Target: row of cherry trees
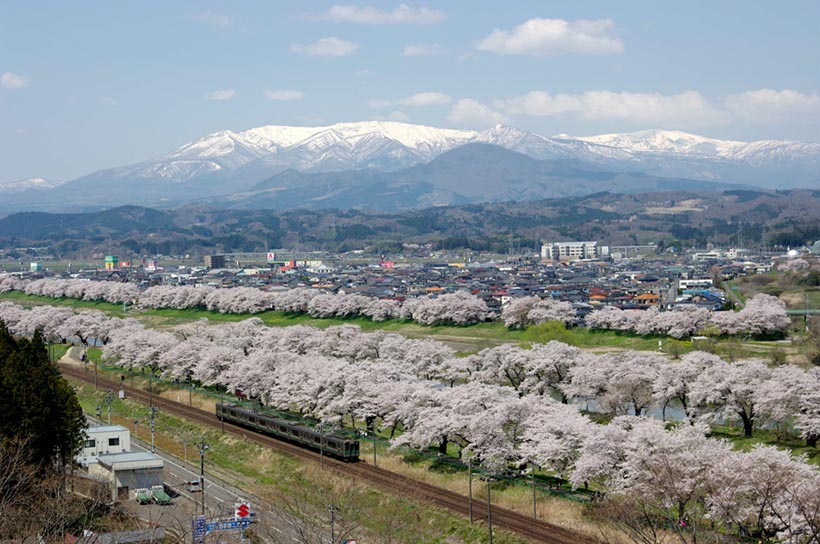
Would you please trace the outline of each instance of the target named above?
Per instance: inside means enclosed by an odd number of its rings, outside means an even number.
[[[134,302],[145,308],[195,309],[200,308],[222,313],[251,314],[272,310],[308,314],[317,318],[362,316],[377,321],[392,319],[408,319],[427,325],[446,324],[466,325],[483,321],[489,318],[488,308],[482,300],[465,292],[408,299],[403,302],[340,292],[334,294],[306,288],[298,288],[280,292],[269,292],[254,288],[238,287],[229,289],[189,286],[153,286],[144,291],[129,283],[67,279],[43,279],[26,282],[12,275],[0,276],[0,292],[18,290],[34,295],[114,302]],[[769,295],[758,294],[740,312],[716,312],[695,308],[681,311],[661,312],[656,308],[645,310],[624,310],[608,307],[594,311],[585,319],[589,328],[628,331],[641,335],[660,334],[678,338],[686,338],[708,327],[723,335],[768,335],[785,332],[790,324],[783,301]],[[554,320],[569,324],[576,320],[576,313],[571,303],[532,296],[512,300],[504,308],[500,318],[508,328],[519,328]]]
[[[408,299],[403,302],[340,292],[334,294],[306,288],[291,289],[283,292],[272,292],[246,287],[224,289],[194,286],[154,286],[143,291],[133,284],[116,282],[73,279],[44,279],[25,281],[11,275],[0,275],[0,292],[21,291],[31,295],[119,303],[135,303],[144,308],[199,309],[236,314],[253,314],[271,310],[308,314],[317,318],[362,316],[377,321],[397,318],[412,320],[427,325],[447,324],[464,325],[485,321],[490,315],[487,305],[481,299],[465,292],[446,294],[435,297],[423,297]]]
[[[418,447],[455,443],[465,457],[493,472],[530,463],[553,471],[580,486],[591,482],[615,496],[654,498],[677,510],[680,520],[702,514],[719,523],[731,523],[782,537],[786,543],[817,530],[817,516],[811,517],[808,503],[820,489],[817,470],[775,448],[758,448],[748,453],[735,452],[727,442],[706,438],[708,416],[765,418],[776,425],[795,425],[807,440],[820,433],[820,374],[789,366],[771,369],[756,361],[726,362],[706,353],[693,353],[674,363],[654,354],[629,352],[597,356],[555,341],[527,350],[505,345],[459,359],[447,346],[432,340],[414,340],[383,332],[365,333],[350,325],[322,330],[303,326],[269,329],[257,318],[210,327],[205,320],[185,325],[172,332],[145,329],[137,320],[110,318],[97,311],[75,313],[63,308],[36,307],[28,311],[12,303],[1,303],[0,316],[16,334],[29,334],[39,327],[51,336],[105,340],[104,356],[124,366],[148,369],[153,374],[240,389],[270,405],[300,411],[331,423],[352,419],[401,431],[393,442]],[[625,414],[646,415],[648,405],[679,402],[694,425],[684,423],[668,429],[661,420]],[[596,424],[577,409],[583,403],[563,404],[560,396],[568,400],[593,400],[617,417],[607,425]]]
[[[724,335],[743,335],[754,336],[780,334],[786,331],[790,325],[784,301],[770,295],[759,294],[749,300],[744,308],[737,312],[713,312],[700,308],[691,308],[679,311],[660,312],[656,307],[645,310],[625,310],[609,307],[594,311],[586,317],[586,323],[589,328],[629,331],[639,335],[656,334],[667,335],[676,338],[687,338],[704,329],[711,328]]]
[[[758,359],[728,362],[706,352],[692,352],[676,362],[654,353],[631,351],[598,355],[555,341],[525,349],[505,344],[465,357],[456,357],[452,349],[435,340],[412,340],[396,334],[366,333],[352,325],[322,329],[310,327],[267,328],[257,317],[234,324],[208,326],[199,322],[179,328],[175,334],[147,329],[134,319],[111,318],[99,311],[74,312],[66,308],[39,306],[28,310],[9,302],[0,304],[0,316],[17,334],[30,335],[38,327],[57,340],[75,336],[85,344],[91,339],[106,346],[106,353],[127,366],[151,366],[175,376],[191,377],[206,383],[218,383],[204,374],[195,372],[193,365],[210,365],[215,356],[233,365],[260,350],[339,359],[355,364],[384,363],[416,378],[451,387],[468,382],[505,387],[522,397],[532,395],[574,402],[611,415],[646,415],[653,411],[665,418],[670,405],[681,418],[691,421],[739,421],[748,436],[761,421],[783,433],[798,434],[813,446],[820,435],[820,368],[807,371],[789,364],[772,369]],[[181,367],[179,361],[189,361],[188,366]]]

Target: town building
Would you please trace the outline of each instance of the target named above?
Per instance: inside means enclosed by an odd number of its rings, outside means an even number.
[[[599,246],[597,241],[581,241],[579,242],[555,242],[543,244],[541,248],[541,256],[543,260],[564,261],[569,261],[585,259],[598,259],[608,254],[608,249],[604,246]]]
[[[208,255],[204,257],[204,262],[205,266],[209,269],[221,269],[226,267],[226,257],[223,255]]]

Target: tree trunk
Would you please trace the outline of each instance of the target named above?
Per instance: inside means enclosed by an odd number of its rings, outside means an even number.
[[[812,447],[817,447],[818,441],[819,438],[820,440],[820,435],[813,434],[808,436],[807,435],[806,442],[807,446]]]
[[[747,416],[745,412],[738,412],[741,418],[743,423],[744,435],[746,437],[752,437],[753,430],[754,424],[754,417]]]
[[[448,441],[447,437],[443,437],[439,445],[439,453],[445,455],[447,454],[447,447],[449,442]]]

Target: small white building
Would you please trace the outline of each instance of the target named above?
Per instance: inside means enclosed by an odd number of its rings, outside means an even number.
[[[86,441],[81,455],[85,457],[95,456],[112,453],[112,454],[126,452],[131,450],[130,437],[130,431],[125,427],[118,425],[104,425],[100,426],[91,427],[86,430]]]
[[[713,287],[713,280],[710,278],[698,278],[690,279],[682,278],[678,280],[678,289],[682,290],[685,289],[692,289],[703,288],[707,289]]]
[[[163,485],[163,473],[164,461],[162,457],[150,452],[124,452],[97,456],[95,462],[88,465],[89,476],[110,484],[112,489],[112,499],[126,499],[137,489],[150,488],[156,485]]]

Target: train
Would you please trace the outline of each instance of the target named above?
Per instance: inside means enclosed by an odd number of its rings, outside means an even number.
[[[334,432],[322,433],[311,427],[299,423],[257,412],[232,403],[216,403],[216,415],[218,419],[236,424],[275,438],[296,444],[311,450],[318,451],[346,462],[359,462],[359,442]]]

